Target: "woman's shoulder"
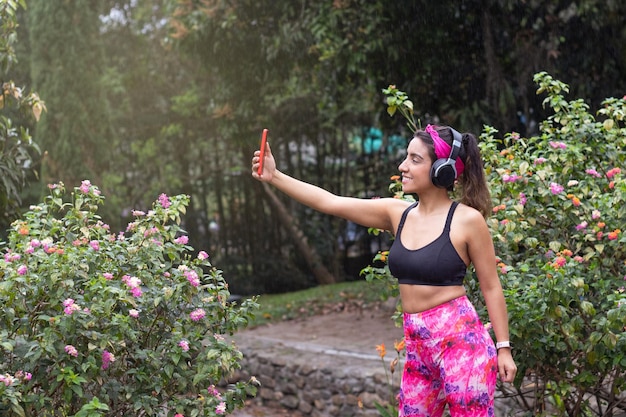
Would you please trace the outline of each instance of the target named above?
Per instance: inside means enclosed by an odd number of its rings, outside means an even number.
[[[486,225],[485,219],[481,213],[476,209],[470,206],[466,205],[462,203],[458,203],[457,208],[455,212],[455,217],[457,217],[464,225],[469,226],[473,225],[478,226]]]

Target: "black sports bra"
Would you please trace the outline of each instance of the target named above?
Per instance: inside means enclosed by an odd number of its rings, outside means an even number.
[[[415,250],[408,250],[401,242],[401,234],[408,212],[417,206],[418,201],[406,209],[401,218],[394,241],[390,249],[388,257],[388,264],[390,271],[400,284],[443,286],[449,286],[462,285],[468,268],[452,244],[449,236],[451,220],[458,203],[453,202],[448,213],[444,229],[441,235],[432,242],[425,246]]]

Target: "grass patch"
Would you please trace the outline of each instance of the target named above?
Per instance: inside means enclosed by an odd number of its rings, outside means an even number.
[[[337,311],[356,310],[385,301],[382,297],[382,282],[352,281],[328,285],[319,286],[304,290],[282,294],[260,295],[257,300],[260,306],[251,327],[272,322],[291,320]]]

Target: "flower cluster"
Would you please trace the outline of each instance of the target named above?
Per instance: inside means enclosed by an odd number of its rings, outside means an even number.
[[[141,287],[142,283],[140,279],[134,276],[124,275],[122,278],[122,280],[128,287],[133,297],[137,298],[141,297],[143,293]]]

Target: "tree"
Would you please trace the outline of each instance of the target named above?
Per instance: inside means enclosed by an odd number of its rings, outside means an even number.
[[[8,224],[17,214],[21,200],[21,192],[25,185],[26,180],[33,170],[33,158],[39,151],[38,145],[33,141],[28,129],[28,121],[38,120],[45,109],[45,105],[36,92],[27,93],[12,80],[7,77],[11,68],[17,63],[17,59],[14,48],[17,41],[18,15],[19,9],[25,7],[25,1],[2,0],[0,4],[0,69],[2,73],[0,96],[0,149],[0,210],[2,217],[0,224]],[[20,123],[25,116],[24,124]]]
[[[100,184],[107,190],[106,175],[110,172],[111,150],[117,148],[119,143],[112,130],[109,110],[103,93],[102,80],[105,63],[100,35],[100,12],[106,3],[93,0],[72,0],[59,3],[41,1],[33,2],[28,13],[28,25],[31,49],[31,70],[33,83],[48,100],[49,117],[43,117],[35,133],[45,153],[41,168],[41,179],[44,184],[61,180],[70,184],[89,179]]]

